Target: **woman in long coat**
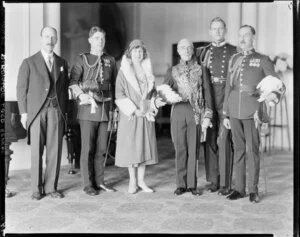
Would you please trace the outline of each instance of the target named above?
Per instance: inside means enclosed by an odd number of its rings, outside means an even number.
[[[154,191],[145,184],[144,179],[145,169],[146,165],[150,165],[158,163],[157,146],[156,141],[154,117],[157,113],[157,109],[166,103],[157,98],[154,85],[154,77],[152,73],[151,61],[143,42],[140,40],[133,40],[122,59],[120,69],[116,81],[116,103],[120,111],[120,115],[117,136],[117,143],[115,161],[115,165],[121,167],[128,167],[129,175],[130,176],[128,193],[136,193],[139,187],[145,192],[152,192]]]

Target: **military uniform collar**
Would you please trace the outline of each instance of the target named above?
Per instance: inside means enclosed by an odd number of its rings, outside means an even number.
[[[242,51],[241,52],[242,55],[246,56],[251,54],[255,52],[255,49],[253,48],[250,49]]]
[[[109,55],[105,52],[102,52],[102,54],[100,56],[101,57]],[[88,54],[96,56],[97,56],[99,55],[94,54],[93,55],[90,51]]]
[[[226,43],[225,39],[224,41],[220,42],[212,42],[212,46],[217,47],[221,47],[225,45]]]
[[[183,66],[187,66],[185,65],[190,66],[191,66],[195,63],[194,62],[191,58],[189,61],[185,61],[181,59],[180,58],[180,63],[179,64]]]

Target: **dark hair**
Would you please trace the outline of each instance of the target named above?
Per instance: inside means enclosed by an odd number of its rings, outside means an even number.
[[[220,17],[216,17],[212,19],[210,23],[210,28],[212,24],[212,23],[217,22],[222,22],[224,26],[224,28],[226,28],[226,24],[224,20]]]
[[[54,27],[48,26],[44,26],[41,30],[40,32],[40,36],[42,36],[44,29],[48,28],[52,29],[55,33],[57,37],[57,31]]]
[[[90,30],[89,33],[89,37],[92,37],[96,32],[100,32],[104,34],[105,37],[106,33],[102,28],[101,28],[97,26],[93,26]]]
[[[250,28],[251,31],[254,36],[256,33],[255,28],[253,26],[245,24],[246,25],[243,25],[239,28],[241,29],[242,28],[246,28],[246,27]]]
[[[147,49],[146,51],[145,47],[141,46],[135,46],[137,47],[133,47],[130,51],[128,48],[125,52],[126,57],[130,59],[131,59],[131,51],[136,48],[142,48],[143,50],[143,61],[146,57],[147,59],[148,54],[147,53]]]

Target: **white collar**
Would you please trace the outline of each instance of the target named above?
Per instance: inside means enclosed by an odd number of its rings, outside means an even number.
[[[226,43],[225,39],[224,41],[220,42],[214,42],[213,40],[212,45],[215,47],[221,47],[225,45]]]
[[[53,54],[54,56],[53,50],[50,54],[46,52],[42,49],[41,48],[41,52],[43,56],[43,58],[46,60],[44,61],[48,60],[49,56],[50,58],[50,60],[53,61]]]

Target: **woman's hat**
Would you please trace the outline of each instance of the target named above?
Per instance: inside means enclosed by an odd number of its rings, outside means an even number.
[[[144,58],[148,57],[147,56],[147,50],[143,41],[139,39],[136,39],[132,41],[129,45],[127,50],[126,51],[126,55],[129,59],[130,58],[130,54],[132,50],[133,49],[139,47],[143,48],[144,52]]]

